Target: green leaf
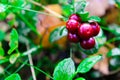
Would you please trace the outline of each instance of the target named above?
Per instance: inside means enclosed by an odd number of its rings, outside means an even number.
[[[120,8],[120,0],[115,0],[115,1],[119,8]]]
[[[70,58],[66,58],[68,59],[65,59],[58,64],[54,71],[54,72],[53,76],[54,80],[72,80],[73,77],[75,72],[75,66],[73,60]]]
[[[0,0],[0,3],[5,4],[9,3],[8,2],[8,0]]]
[[[7,6],[5,5],[0,3],[0,13],[3,12],[5,12],[7,8]]]
[[[97,16],[90,16],[88,20],[90,21],[94,21],[99,22],[102,20]]]
[[[116,57],[112,57],[109,62],[110,63],[110,67],[112,67],[112,69],[117,70],[115,69],[119,69],[120,65],[120,56],[114,56]]]
[[[50,42],[54,42],[67,35],[67,28],[66,30],[65,26],[61,26],[63,27],[59,27],[54,30],[50,33],[49,40]]]
[[[103,46],[104,44],[107,40],[106,36],[104,34],[102,29],[101,28],[99,33],[95,38],[95,39],[98,43],[99,47]]]
[[[4,39],[5,35],[5,33],[4,32],[0,30],[0,41],[2,41]]]
[[[15,63],[15,62],[20,55],[19,53],[14,53],[16,54],[12,54],[9,59],[9,60],[11,64]]]
[[[80,63],[77,69],[77,73],[85,73],[89,71],[98,61],[102,59],[102,56],[98,55],[94,56],[92,56],[85,59]]]
[[[75,2],[75,11],[76,13],[80,13],[85,12],[85,8],[87,4],[86,0],[79,0]]]
[[[4,79],[7,80],[21,80],[20,75],[17,73],[13,74],[12,74],[6,78]]]
[[[120,34],[120,26],[116,24],[112,24],[110,25],[109,25],[107,29],[116,36],[118,36],[119,38]]]
[[[69,15],[71,15],[73,11],[70,9],[72,8],[71,5],[63,5],[62,8],[62,12],[64,16],[69,17]]]
[[[18,34],[16,30],[17,29],[12,29],[12,31],[10,35],[10,44],[9,42],[10,49],[8,50],[8,54],[10,54],[15,50],[18,48]]]
[[[80,17],[82,20],[83,21],[88,21],[89,13],[90,12],[81,12],[83,13],[78,13]]]
[[[85,79],[81,77],[76,79],[74,80],[85,80]]]
[[[0,59],[0,64],[2,64],[9,61],[7,58],[3,58],[5,59]]]
[[[2,44],[0,42],[0,56],[4,56],[4,49],[2,48]]]
[[[114,48],[107,53],[107,57],[120,56],[120,49],[118,48]]]
[[[67,0],[68,4],[74,5],[74,0]]]
[[[24,0],[11,0],[8,2],[12,4],[12,5],[21,7],[25,4]]]
[[[1,12],[0,15],[0,21],[2,21],[6,19],[7,13],[5,12]]]

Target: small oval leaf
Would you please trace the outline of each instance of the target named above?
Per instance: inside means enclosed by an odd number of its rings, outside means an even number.
[[[2,48],[2,44],[0,42],[0,56],[4,56],[4,49]]]
[[[87,4],[86,0],[79,0],[77,1],[76,1],[74,5],[75,5],[75,11],[76,13],[80,13],[85,11],[85,8]]]
[[[0,13],[3,12],[5,12],[7,8],[7,6],[5,5],[0,3]]]
[[[1,29],[0,32],[0,41],[2,41],[4,39],[5,35],[5,34]]]
[[[21,80],[20,75],[16,73],[14,74],[12,74],[6,78],[4,79],[7,80]]]
[[[76,79],[74,80],[84,80],[86,79],[81,77]]]
[[[54,71],[53,78],[55,80],[72,80],[73,77],[75,72],[75,66],[73,60],[70,58],[66,58],[68,59],[65,59],[58,64]]]
[[[93,21],[100,22],[102,20],[97,16],[90,16],[88,20],[89,21]]]
[[[20,55],[19,53],[15,53],[17,54],[12,54],[9,59],[9,60],[11,64],[15,63],[15,62]]]
[[[8,54],[11,54],[14,50],[18,48],[18,34],[16,30],[17,29],[12,29],[12,31],[10,35],[10,44],[9,42],[10,49],[8,50]]]
[[[89,71],[98,61],[102,59],[102,56],[100,55],[95,55],[97,56],[92,56],[85,59],[80,63],[77,69],[77,73],[85,73]]]
[[[107,57],[120,56],[120,49],[118,48],[114,48],[107,53]]]
[[[61,38],[67,35],[67,30],[65,26],[61,26],[63,27],[59,27],[55,29],[55,30],[50,33],[49,40],[51,42],[53,42],[60,39]]]

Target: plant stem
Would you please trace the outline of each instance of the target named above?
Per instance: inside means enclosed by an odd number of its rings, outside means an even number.
[[[21,70],[19,69],[22,69],[28,61],[27,59],[15,72],[13,73],[17,73],[17,72]]]
[[[72,58],[73,57],[72,54],[72,48],[70,48],[70,57]]]
[[[30,64],[26,64],[28,63],[25,64],[34,68],[47,76],[52,79],[54,78],[47,73],[37,67]]]
[[[28,1],[36,5],[41,7],[50,13],[56,16],[56,17],[63,18],[65,18],[63,16],[57,13],[46,7],[41,4],[36,2],[32,0],[30,0]]]
[[[10,5],[7,6],[19,9],[28,11],[37,13],[42,14],[48,15],[51,16],[55,16],[51,14],[45,12],[39,11],[34,10],[21,7],[14,6]]]
[[[37,80],[36,77],[34,68],[31,66],[30,66],[33,78],[33,80]],[[30,65],[33,65],[32,57],[31,54],[28,54],[28,57]],[[27,50],[29,50],[29,44],[27,43],[26,42]]]

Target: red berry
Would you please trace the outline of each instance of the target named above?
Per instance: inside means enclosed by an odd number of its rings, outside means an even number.
[[[80,17],[76,14],[72,14],[69,18],[69,19],[73,19],[79,22],[81,22],[81,21]]]
[[[66,24],[66,29],[67,27],[68,32],[75,33],[77,32],[79,26],[79,22],[75,21],[77,20],[69,19],[71,20],[68,20]]]
[[[94,47],[95,45],[95,39],[93,38],[91,38],[87,40],[82,40],[80,43],[81,47],[85,49],[90,49]]]
[[[91,22],[90,25],[92,26],[93,30],[93,36],[99,35],[98,34],[100,30],[100,25],[99,27],[98,23],[94,22]]]
[[[67,35],[69,41],[76,43],[79,42],[79,38],[76,34],[68,33],[68,37]]]
[[[84,23],[80,25],[78,29],[78,34],[81,39],[88,39],[93,36],[93,30],[90,24]]]

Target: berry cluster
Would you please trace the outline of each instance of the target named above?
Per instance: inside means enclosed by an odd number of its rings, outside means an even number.
[[[90,49],[94,47],[95,45],[95,39],[93,37],[97,35],[99,33],[100,29],[100,28],[97,22],[92,22],[88,23],[82,22],[81,18],[76,14],[72,14],[69,18],[69,19],[66,24],[66,27],[68,31],[68,36],[67,36],[69,41],[76,43],[80,42],[81,47],[85,49]]]

